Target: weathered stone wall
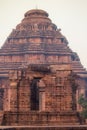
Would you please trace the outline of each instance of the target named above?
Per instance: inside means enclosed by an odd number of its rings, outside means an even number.
[[[82,119],[81,121],[79,114],[76,111],[76,94],[73,90],[71,81],[69,80],[73,80],[71,75],[71,70],[70,65],[56,65],[46,66],[32,65],[27,68],[24,69],[12,71],[10,73],[10,100],[9,104],[10,108],[10,111],[5,113],[4,116],[3,124],[8,125],[45,125],[50,124],[48,125],[67,124],[77,124],[82,123]],[[74,88],[75,91],[77,88]],[[73,81],[74,83],[76,82],[74,81]],[[73,86],[73,87],[77,87],[75,86]],[[74,94],[74,99],[73,97]]]

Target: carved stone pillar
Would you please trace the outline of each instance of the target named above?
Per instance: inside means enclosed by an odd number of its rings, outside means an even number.
[[[17,111],[17,71],[11,71],[10,74],[10,79],[9,77],[10,81],[10,85],[9,96],[10,101],[9,102],[10,111]]]
[[[45,111],[45,92],[44,91],[40,91],[39,94],[39,110],[41,111]]]
[[[17,82],[13,81],[10,83],[10,111],[17,111]]]
[[[38,82],[39,92],[39,110],[41,111],[45,111],[45,84],[43,80],[41,80]]]

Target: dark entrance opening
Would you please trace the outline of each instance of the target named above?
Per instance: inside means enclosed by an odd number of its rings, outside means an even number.
[[[2,88],[0,88],[0,110],[3,110],[3,103],[4,93],[4,89]]]
[[[31,110],[39,110],[39,89],[37,84],[38,82],[41,78],[39,78],[35,77],[32,81],[31,86]]]

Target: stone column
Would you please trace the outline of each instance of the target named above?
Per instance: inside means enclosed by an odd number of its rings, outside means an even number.
[[[10,97],[10,106],[9,104],[10,107],[10,111],[17,111],[17,82],[13,81],[10,83],[10,93],[9,91]]]
[[[17,80],[17,71],[11,71],[9,75],[10,84],[9,97],[9,105],[10,111],[17,111],[17,83],[18,85]]]
[[[45,111],[45,92],[43,91],[39,91],[39,110],[41,111]]]
[[[41,80],[38,82],[39,92],[39,110],[41,111],[45,111],[45,82],[44,84],[43,80]]]

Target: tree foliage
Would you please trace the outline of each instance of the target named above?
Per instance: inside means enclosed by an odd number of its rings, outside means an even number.
[[[85,118],[86,120],[87,118],[87,99],[83,97],[85,96],[81,95],[78,101],[78,102],[82,107],[82,109],[81,116]]]

